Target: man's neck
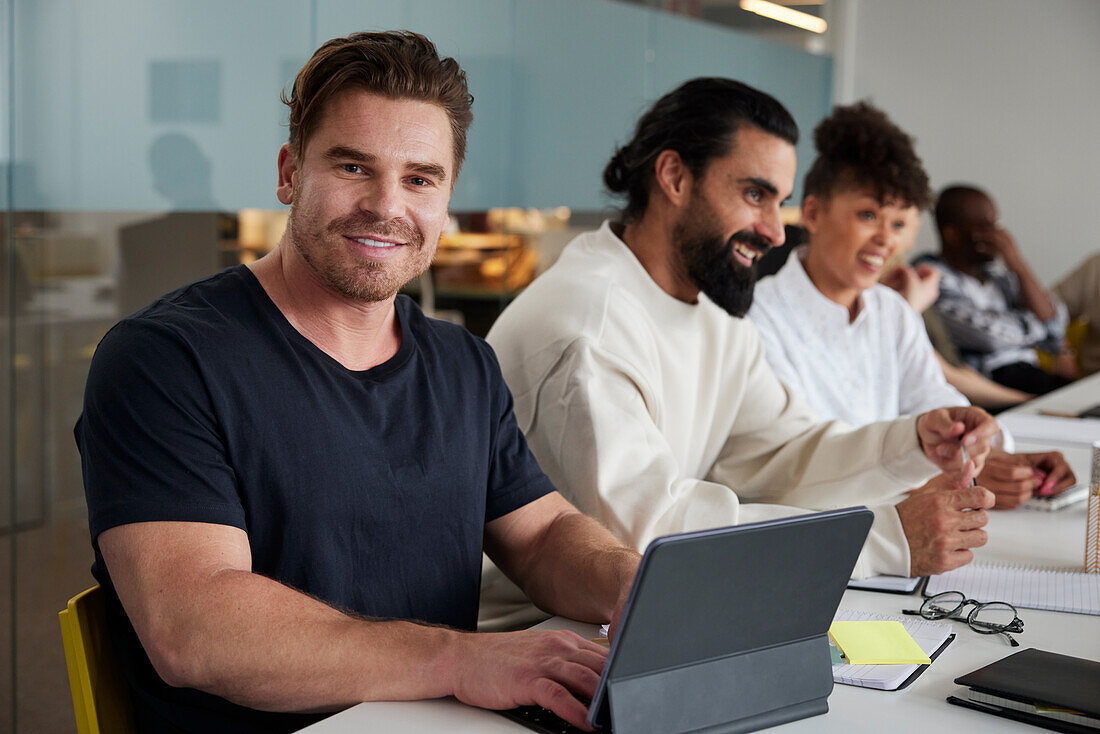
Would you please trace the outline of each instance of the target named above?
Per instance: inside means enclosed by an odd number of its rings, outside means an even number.
[[[263,258],[248,266],[281,313],[296,330],[320,349],[348,369],[361,371],[384,363],[396,354],[401,343],[401,331],[394,304],[395,296],[379,302],[359,302],[335,292],[324,284],[285,238],[278,247]]]
[[[691,304],[698,303],[699,289],[681,271],[675,257],[676,252],[674,238],[675,222],[650,208],[641,218],[630,222],[618,234],[656,284],[673,298]]]

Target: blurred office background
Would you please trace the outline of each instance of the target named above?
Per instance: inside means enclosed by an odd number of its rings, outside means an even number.
[[[70,596],[91,585],[91,559],[78,455],[72,439],[89,359],[110,325],[171,288],[261,255],[278,241],[287,214],[274,197],[276,152],[287,134],[279,94],[316,46],[328,38],[363,29],[409,28],[426,34],[466,68],[475,102],[467,159],[452,200],[454,221],[431,273],[408,289],[440,314],[483,334],[501,308],[548,263],[575,232],[597,225],[611,204],[601,191],[601,168],[647,104],[685,79],[705,74],[736,77],[772,93],[792,110],[804,133],[798,149],[800,177],[812,158],[811,130],[834,104],[870,97],[915,137],[935,186],[970,180],[988,188],[1038,276],[1049,284],[1096,247],[1092,209],[1100,151],[1094,132],[1100,113],[1100,1],[1084,0],[826,0],[781,3],[810,17],[808,31],[748,11],[748,0],[0,0],[0,375],[0,724],[1,732],[72,732],[74,725],[56,613]],[[935,248],[926,223],[918,248]]]

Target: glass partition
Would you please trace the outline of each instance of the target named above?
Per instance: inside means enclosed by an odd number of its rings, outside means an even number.
[[[10,0],[0,0],[0,315],[0,381],[0,513],[0,732],[13,732],[15,725],[15,617],[16,585],[14,580],[16,535],[11,519],[15,514],[15,471],[13,439],[12,380],[11,358],[12,310],[10,302],[15,291],[13,286],[12,253],[11,148],[10,139],[12,104],[12,30],[13,8]]]
[[[435,312],[483,334],[506,301],[542,269],[577,230],[596,226],[610,203],[599,187],[602,166],[646,104],[687,78],[705,73],[738,76],[788,102],[806,131],[828,112],[831,59],[644,7],[601,0],[402,0],[0,0],[0,368],[5,378],[0,399],[0,732],[72,732],[74,724],[57,616],[67,599],[94,583],[79,456],[72,437],[95,345],[115,322],[171,290],[231,265],[247,262],[274,247],[285,227],[286,211],[274,198],[276,153],[286,137],[286,113],[278,95],[320,41],[357,30],[404,27],[424,32],[467,69],[476,101],[467,159],[451,204],[456,219],[431,278],[410,287]]]

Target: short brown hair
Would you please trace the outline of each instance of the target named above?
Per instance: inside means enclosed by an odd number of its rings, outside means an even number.
[[[451,123],[456,178],[464,159],[467,131],[472,121],[471,106],[474,98],[468,92],[465,73],[453,58],[440,58],[434,44],[425,36],[408,31],[381,32],[360,32],[328,41],[317,50],[297,75],[290,96],[282,92],[281,99],[289,108],[289,145],[295,156],[300,155],[318,124],[328,101],[344,89],[356,88],[390,98],[419,100],[437,104],[445,110]]]

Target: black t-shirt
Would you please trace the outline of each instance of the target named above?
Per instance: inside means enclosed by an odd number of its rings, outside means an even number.
[[[99,344],[88,377],[84,411],[74,431],[82,460],[95,562],[92,573],[107,590],[112,631],[127,671],[139,720],[166,731],[291,731],[320,717],[259,712],[195,690],[170,688],[156,675],[118,601],[98,548],[99,533],[122,524],[153,521],[184,521],[223,524],[247,531],[254,571],[321,599],[337,608],[373,617],[413,619],[471,630],[476,626],[484,524],[552,491],[515,423],[511,399],[491,348],[459,327],[426,318],[412,300],[400,295],[395,303],[403,341],[395,357],[365,372],[348,370],[294,330],[247,268],[239,266],[174,292],[115,326]]]

